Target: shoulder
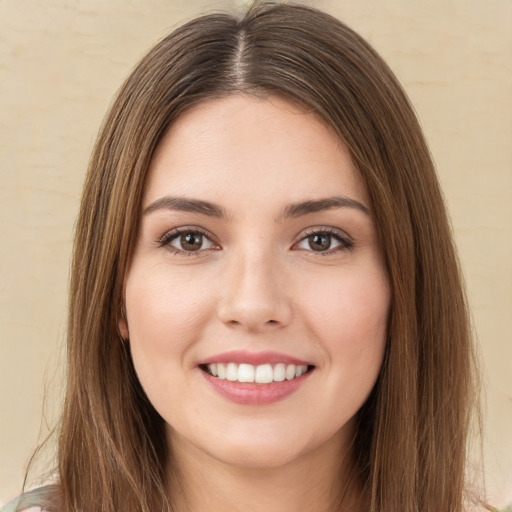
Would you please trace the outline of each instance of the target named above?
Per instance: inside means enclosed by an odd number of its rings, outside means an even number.
[[[512,503],[503,508],[496,508],[489,506],[484,507],[468,511],[466,512],[512,512]]]
[[[463,512],[512,512],[512,503],[504,507],[497,508],[489,504],[481,502],[468,507],[463,509]]]
[[[46,512],[40,507],[18,508],[17,509],[17,505],[16,501],[18,500],[12,500],[12,501],[6,504],[1,510],[1,512]]]
[[[9,502],[0,509],[0,512],[45,512],[41,505],[47,497],[53,486],[43,486],[45,487],[40,487],[27,492],[15,498]]]

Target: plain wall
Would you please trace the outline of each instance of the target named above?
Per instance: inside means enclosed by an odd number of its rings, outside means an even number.
[[[144,52],[179,23],[209,9],[241,7],[247,2],[186,0],[0,0],[0,482],[0,504],[19,492],[26,462],[46,428],[42,416],[44,395],[48,423],[54,421],[61,393],[66,313],[66,297],[72,236],[87,161],[101,120],[115,91]],[[485,367],[488,399],[484,456],[488,488],[497,505],[512,500],[512,70],[512,2],[508,0],[328,0],[309,3],[332,12],[365,36],[391,65],[413,101],[430,144],[446,196],[459,248]]]

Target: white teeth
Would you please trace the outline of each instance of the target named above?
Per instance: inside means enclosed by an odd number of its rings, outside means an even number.
[[[295,376],[296,369],[295,365],[288,365],[286,369],[285,376],[287,380],[291,380],[296,377]]]
[[[308,366],[302,365],[296,367],[295,377],[299,377],[307,371],[307,367]]]
[[[278,363],[274,368],[274,376],[273,380],[277,382],[281,382],[285,380],[286,370],[286,366],[282,363]]]
[[[251,365],[247,364],[240,364],[238,370],[238,381],[240,382],[253,383],[255,379],[255,367]]]
[[[234,363],[230,363],[227,365],[226,372],[226,379],[230,381],[236,381],[238,378],[238,369],[236,364]]]
[[[271,364],[266,364],[255,366],[248,364],[237,364],[232,362],[227,364],[220,363],[207,365],[208,372],[212,375],[222,380],[226,380],[234,382],[264,384],[275,382],[281,382],[285,380],[292,380],[299,377],[308,371],[307,365],[299,365],[278,363],[273,368]]]
[[[271,364],[263,364],[265,365],[260,365],[256,367],[255,378],[255,382],[261,384],[265,383],[269,383],[273,381],[273,370]]]

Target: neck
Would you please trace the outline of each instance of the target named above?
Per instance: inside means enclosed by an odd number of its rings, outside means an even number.
[[[331,440],[313,453],[305,454],[301,458],[277,467],[267,467],[261,468],[234,466],[213,458],[191,445],[184,447],[182,443],[172,443],[173,465],[168,472],[170,493],[174,511],[179,512],[263,512],[296,512],[304,510],[313,510],[317,512],[355,512],[359,510],[360,492],[356,483],[349,478],[350,456]]]

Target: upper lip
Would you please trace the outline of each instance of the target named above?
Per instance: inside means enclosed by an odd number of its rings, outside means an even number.
[[[201,365],[206,365],[210,364],[223,363],[250,364],[254,366],[265,364],[279,364],[277,363],[300,365],[311,365],[311,363],[289,355],[272,351],[254,352],[239,350],[234,350],[215,355],[200,362]]]

